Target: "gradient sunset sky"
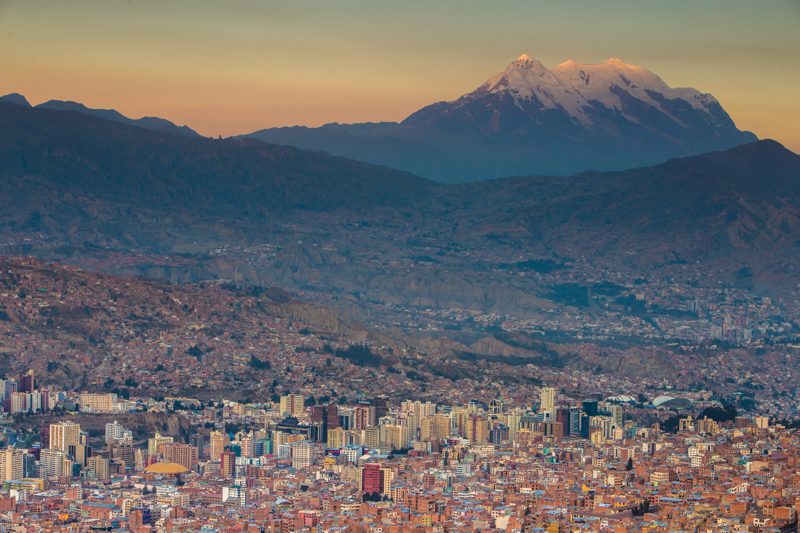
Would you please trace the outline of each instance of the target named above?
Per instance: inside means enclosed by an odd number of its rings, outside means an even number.
[[[800,0],[546,1],[482,2],[465,0],[414,1],[190,0],[0,0],[0,93],[21,92],[34,104],[51,99],[77,100],[91,107],[114,108],[130,116],[155,115],[188,125],[206,135],[232,135],[271,126],[389,120],[399,120],[428,103],[455,98],[472,90],[523,52],[551,67],[568,59],[594,64],[613,56],[656,72],[671,86],[690,86],[715,95],[740,127],[777,140],[800,152]]]

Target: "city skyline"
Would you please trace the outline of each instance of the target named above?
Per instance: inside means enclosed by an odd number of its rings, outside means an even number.
[[[557,5],[508,2],[498,7],[444,3],[426,7],[422,18],[417,3],[394,6],[353,2],[292,4],[241,2],[223,5],[207,2],[156,4],[148,2],[5,2],[0,3],[0,47],[13,52],[0,55],[0,66],[6,74],[0,82],[0,93],[22,92],[35,104],[51,99],[75,100],[96,108],[114,108],[129,116],[160,116],[191,127],[208,136],[240,134],[271,126],[298,125],[316,126],[331,122],[395,121],[434,101],[452,100],[476,87],[523,52],[551,67],[570,59],[583,63],[598,63],[614,56],[657,73],[672,87],[692,86],[717,97],[740,128],[752,131],[761,138],[775,138],[797,152],[800,147],[800,105],[792,95],[800,76],[797,65],[800,42],[792,35],[800,16],[798,2],[772,2],[765,8],[749,2],[708,2],[701,8],[687,2],[637,7],[629,1],[591,8],[576,2]]]
[[[795,88],[800,82],[800,0],[614,1],[382,2],[359,0],[0,0],[0,364],[0,530],[163,532],[354,533],[551,532],[800,531],[800,107]]]

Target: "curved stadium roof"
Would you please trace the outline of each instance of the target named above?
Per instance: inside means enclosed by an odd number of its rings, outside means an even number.
[[[160,474],[175,475],[188,472],[188,469],[184,466],[180,464],[172,462],[159,462],[151,465],[145,468],[145,471],[149,473]]]
[[[652,405],[658,408],[661,407],[674,407],[678,408],[683,407],[689,407],[693,403],[689,400],[684,398],[677,398],[665,395],[661,395],[652,400]]]

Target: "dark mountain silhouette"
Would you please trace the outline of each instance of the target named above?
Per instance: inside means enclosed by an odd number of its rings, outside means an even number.
[[[31,107],[30,104],[24,96],[18,93],[11,93],[0,97],[0,103],[4,103],[20,105],[26,107]]]
[[[529,230],[555,242],[562,239],[581,244],[587,253],[612,254],[635,253],[647,261],[668,260],[673,253],[689,261],[720,254],[731,258],[748,251],[761,250],[776,254],[795,253],[800,243],[800,157],[773,140],[763,140],[722,151],[668,161],[660,165],[606,173],[590,172],[567,178],[509,178],[461,186],[461,204],[472,210],[514,214],[509,217],[512,226],[524,225]],[[501,225],[501,219],[494,218],[495,226]]]
[[[108,120],[145,129],[161,132],[170,133],[194,137],[199,137],[199,134],[187,126],[179,126],[165,119],[154,117],[143,117],[139,119],[132,119],[123,115],[117,111],[112,109],[95,109],[89,108],[80,103],[69,101],[51,100],[35,106],[38,108],[51,109],[66,111],[73,111]]]
[[[272,146],[253,140],[217,140],[155,132],[78,112],[0,104],[0,172],[7,191],[14,190],[32,197],[45,191],[30,189],[41,186],[64,192],[60,204],[85,196],[129,206],[168,211],[187,210],[212,216],[266,213],[289,208],[328,209],[394,204],[424,193],[433,183],[409,174],[333,156],[288,147]]]

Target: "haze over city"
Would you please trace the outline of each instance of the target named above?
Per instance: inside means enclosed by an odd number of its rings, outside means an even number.
[[[497,532],[786,532],[800,529],[800,155],[798,3],[793,1],[553,2],[364,2],[0,0],[0,531],[430,533]]]

